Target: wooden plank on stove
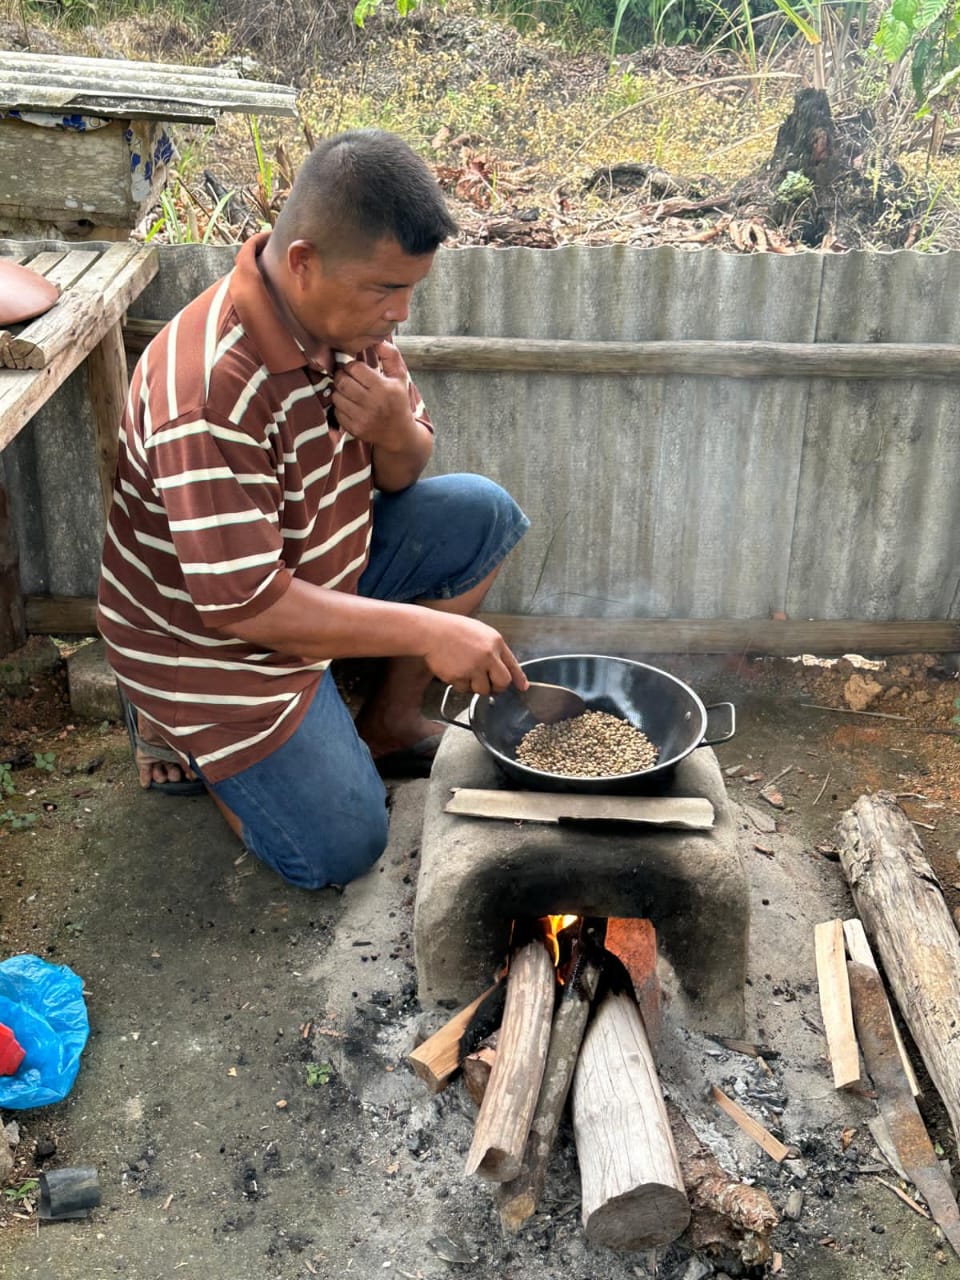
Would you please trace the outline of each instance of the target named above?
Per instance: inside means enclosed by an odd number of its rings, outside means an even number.
[[[459,815],[556,824],[562,820],[615,820],[689,829],[710,829],[714,823],[714,810],[710,800],[700,797],[619,796],[454,788],[452,796],[445,806],[445,812]]]
[[[679,1237],[689,1222],[690,1210],[677,1155],[649,1044],[634,1000],[630,994],[610,992],[601,997],[581,1048],[572,1089],[573,1124],[581,1177],[583,1226],[591,1242],[615,1249],[642,1249],[662,1246]]]
[[[542,939],[537,938],[520,947],[511,957],[507,981],[507,992],[496,1057],[477,1120],[465,1171],[498,1182],[511,1181],[519,1172],[545,1068],[549,1042],[556,980],[553,962]]]
[[[861,1078],[859,1050],[855,1030],[845,956],[842,921],[837,919],[815,925],[815,951],[820,1003],[835,1088],[839,1089],[858,1083]]]

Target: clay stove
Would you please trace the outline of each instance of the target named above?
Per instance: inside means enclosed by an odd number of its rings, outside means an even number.
[[[508,786],[491,757],[470,733],[448,730],[436,758],[428,789],[415,912],[415,953],[420,1002],[425,1006],[466,1004],[488,985],[508,950],[511,922],[515,917],[567,913],[590,916],[649,918],[656,928],[661,958],[669,963],[676,981],[666,972],[661,975],[667,989],[678,988],[686,1000],[682,1021],[692,1029],[735,1037],[744,1035],[744,993],[749,927],[748,887],[736,829],[716,756],[708,746],[696,750],[682,760],[662,791],[666,795],[707,797],[715,808],[714,827],[701,832],[631,824],[545,824],[466,817],[443,812],[453,787],[495,788]]]

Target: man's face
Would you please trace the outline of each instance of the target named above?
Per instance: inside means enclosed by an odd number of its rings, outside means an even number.
[[[428,274],[433,262],[434,252],[415,256],[406,255],[394,239],[382,239],[373,244],[366,256],[348,261],[340,260],[325,264],[316,249],[309,245],[292,266],[297,284],[294,303],[297,320],[315,341],[349,354],[356,354],[392,335],[397,326],[407,318],[413,289]],[[294,251],[303,241],[291,247]]]

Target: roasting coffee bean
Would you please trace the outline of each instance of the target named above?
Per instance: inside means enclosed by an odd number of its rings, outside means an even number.
[[[552,724],[540,724],[531,729],[518,744],[515,757],[519,763],[544,772],[579,777],[614,776],[642,771],[655,764],[659,753],[658,748],[638,729],[619,717],[601,711],[589,711],[581,715]]]

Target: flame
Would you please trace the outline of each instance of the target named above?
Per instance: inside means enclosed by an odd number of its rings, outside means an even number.
[[[541,919],[544,929],[546,942],[552,954],[554,966],[559,966],[559,934],[580,918],[574,914],[561,914],[559,915],[547,915]]]

